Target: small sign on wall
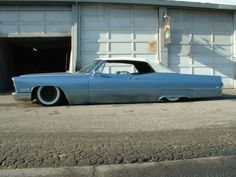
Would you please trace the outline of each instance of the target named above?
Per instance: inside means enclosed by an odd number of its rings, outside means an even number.
[[[151,52],[156,52],[157,50],[157,45],[156,41],[149,41],[148,44],[148,51]]]

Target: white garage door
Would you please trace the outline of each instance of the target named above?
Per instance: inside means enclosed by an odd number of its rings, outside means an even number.
[[[235,75],[235,64],[233,60],[233,17],[231,13],[213,12],[192,11],[186,10],[168,10],[168,13],[172,20],[172,31],[171,29],[172,37],[172,42],[169,48],[169,67],[173,70],[180,73],[198,74],[217,75],[222,76],[225,87],[233,87],[233,79]]]
[[[82,66],[90,62],[95,58],[100,57],[118,57],[122,56],[133,57],[144,57],[153,60],[158,60],[157,52],[158,30],[158,10],[155,8],[146,8],[119,6],[83,6],[81,13],[81,54],[80,61]]]
[[[71,6],[62,5],[58,6],[52,5],[8,5],[10,6],[4,5],[0,5],[0,36],[31,36],[41,36],[45,35],[66,36],[70,35],[71,24],[72,19],[71,12]]]

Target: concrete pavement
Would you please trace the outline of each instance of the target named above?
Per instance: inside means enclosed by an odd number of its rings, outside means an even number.
[[[235,107],[236,101],[236,95],[226,95],[225,97],[219,98],[196,100],[186,101],[188,102],[166,103],[140,104],[86,105],[48,107],[43,107],[36,104],[15,102],[11,96],[1,96],[0,101],[0,132],[20,132],[42,133],[49,132],[116,132],[114,133],[122,132],[160,131],[171,130],[185,130],[203,128],[207,128],[217,126],[227,126],[234,125],[236,121],[235,119],[236,111]]]

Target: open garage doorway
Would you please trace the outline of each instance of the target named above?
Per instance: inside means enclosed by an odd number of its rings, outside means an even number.
[[[7,38],[1,39],[0,44],[2,46],[2,50],[0,46],[0,67],[1,71],[0,84],[0,92],[9,92],[13,89],[11,79],[12,76],[18,76],[24,74],[37,73],[60,72],[64,72],[68,70],[69,66],[71,47],[71,37],[38,37],[36,38]]]

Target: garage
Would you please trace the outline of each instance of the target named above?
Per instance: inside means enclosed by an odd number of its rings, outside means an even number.
[[[30,1],[14,0],[5,0],[0,2],[0,92],[7,92],[11,91],[12,82],[10,78],[13,76],[27,73],[48,72],[76,71],[93,60],[98,57],[140,57],[145,58],[154,63],[160,62],[178,73],[218,75],[223,77],[224,87],[236,87],[236,49],[235,45],[236,39],[236,8],[235,3],[223,1],[218,3],[218,2],[211,0],[207,3],[203,3],[203,0],[189,0],[182,2],[182,0],[154,1],[148,0],[144,2],[137,0],[130,2],[124,0],[116,1],[112,1],[106,0],[102,1],[78,0],[34,0]],[[166,15],[170,17],[171,39],[171,44],[165,44],[163,20]]]
[[[223,77],[224,87],[231,87],[234,85],[235,69],[233,37],[234,33],[233,20],[233,13],[212,11],[208,12],[199,10],[199,11],[186,10],[174,9],[168,9],[168,14],[171,18],[172,22],[171,31],[172,39],[171,43],[168,48],[169,63],[169,67],[173,70],[180,73],[197,74],[218,75]]]
[[[152,60],[158,60],[158,52],[157,48],[158,36],[158,8],[154,7],[136,6],[113,6],[106,5],[102,6],[81,6],[81,33],[80,64],[83,66],[88,63],[95,58],[100,57],[117,57],[121,56],[134,57],[143,57]]]
[[[7,92],[11,91],[12,87],[11,77],[14,76],[23,74],[45,72],[63,72],[68,70],[70,60],[71,46],[71,36],[72,14],[72,10],[71,5],[54,5],[46,4],[29,5],[25,4],[21,5],[17,4],[18,5],[1,5],[0,8],[0,78],[0,92]]]

